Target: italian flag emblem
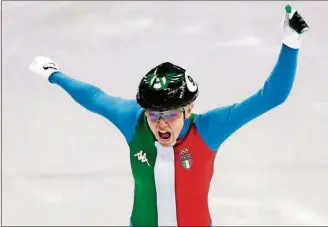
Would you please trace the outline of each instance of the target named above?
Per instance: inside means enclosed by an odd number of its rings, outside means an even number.
[[[191,155],[187,153],[188,154],[180,155],[180,161],[182,165],[183,168],[187,170],[191,169],[193,163],[192,160]]]

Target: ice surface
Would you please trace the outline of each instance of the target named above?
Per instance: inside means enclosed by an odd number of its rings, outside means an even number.
[[[200,84],[200,95],[195,111],[200,112],[241,100],[252,94],[261,87],[275,64],[281,43],[281,20],[286,2],[155,2],[40,2],[3,2],[2,28],[3,56],[3,120],[2,124],[3,160],[3,225],[128,225],[133,196],[133,182],[129,167],[128,147],[119,131],[107,120],[84,109],[72,100],[63,90],[28,72],[28,65],[35,56],[44,55],[55,59],[66,74],[98,86],[113,95],[134,98],[138,81],[143,74],[159,62],[168,61],[185,66]],[[305,37],[300,53],[297,77],[290,97],[283,105],[255,120],[238,131],[223,144],[217,156],[215,172],[209,197],[213,225],[328,225],[328,102],[326,65],[328,61],[327,30],[324,22],[328,20],[328,2],[292,2],[301,12],[311,28],[311,32]]]

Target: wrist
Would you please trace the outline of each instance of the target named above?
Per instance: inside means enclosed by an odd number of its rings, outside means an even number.
[[[48,77],[48,81],[51,83],[55,82],[54,81],[54,76],[55,78],[56,74],[61,73],[59,71],[55,71],[51,73]]]
[[[300,36],[297,34],[293,34],[291,35],[287,35],[283,38],[282,42],[287,46],[294,49],[299,49],[301,44]]]

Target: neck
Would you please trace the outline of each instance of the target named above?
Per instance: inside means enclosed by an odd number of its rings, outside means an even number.
[[[191,123],[191,118],[187,118],[189,119],[185,119],[183,128],[182,129],[178,137],[178,139],[180,139],[184,137],[188,131],[190,127]]]

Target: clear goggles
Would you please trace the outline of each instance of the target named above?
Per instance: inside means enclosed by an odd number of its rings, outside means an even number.
[[[147,118],[151,121],[158,121],[162,118],[165,121],[172,121],[180,117],[185,109],[186,108],[179,108],[179,109],[167,111],[162,112],[147,110],[145,111]]]

